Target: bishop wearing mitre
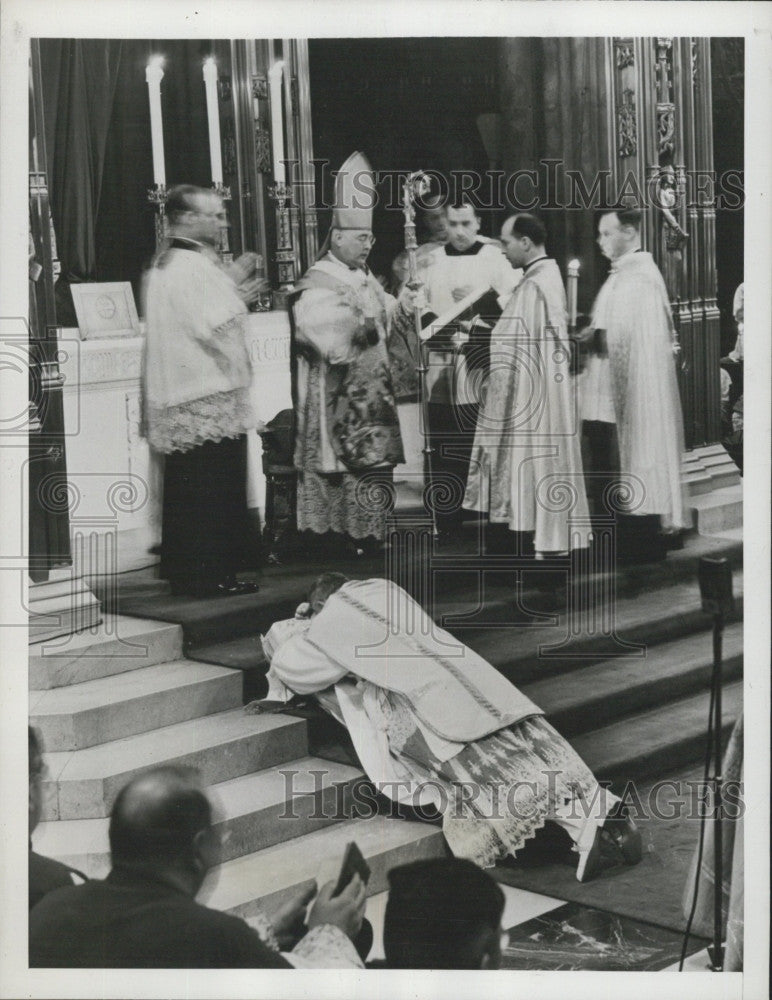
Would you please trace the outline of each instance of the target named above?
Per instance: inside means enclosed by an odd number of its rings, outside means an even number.
[[[351,155],[337,174],[332,223],[319,257],[295,287],[290,302],[293,331],[293,378],[296,433],[294,463],[298,473],[297,522],[300,531],[341,534],[361,548],[378,547],[385,537],[385,515],[393,507],[393,468],[404,458],[387,348],[395,312],[409,308],[412,292],[405,289],[398,300],[386,293],[366,266],[373,242],[372,219],[376,195],[371,167],[362,153]]]

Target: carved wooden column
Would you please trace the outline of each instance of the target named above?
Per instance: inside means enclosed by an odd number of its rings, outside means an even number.
[[[299,241],[297,245],[300,261],[300,273],[304,272],[316,259],[319,243],[317,214],[315,206],[315,190],[313,140],[311,116],[311,98],[308,44],[307,39],[296,39],[291,42],[290,57],[292,76],[292,105],[294,132],[294,146],[298,162],[295,173],[294,196],[298,207]]]
[[[713,182],[711,194],[704,205],[698,205],[700,239],[699,268],[700,293],[704,304],[704,316],[701,385],[705,407],[704,414],[703,439],[705,443],[718,441],[721,435],[720,418],[720,314],[717,304],[715,186]],[[712,86],[710,52],[710,40],[705,38],[691,39],[691,80],[694,99],[695,141],[697,169],[708,176],[714,177],[712,106]]]
[[[70,564],[69,522],[66,500],[66,465],[62,395],[63,378],[59,371],[58,356],[58,337],[54,289],[58,266],[49,200],[39,44],[33,40],[31,49],[29,206],[31,243],[30,282],[30,421],[28,479],[30,513],[29,528],[29,558],[30,574],[33,580],[47,580],[50,568]]]

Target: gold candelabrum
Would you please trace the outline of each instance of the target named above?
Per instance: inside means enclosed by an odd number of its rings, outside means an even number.
[[[278,277],[278,289],[274,294],[274,305],[285,309],[287,305],[287,296],[294,286],[295,278],[295,255],[292,244],[292,237],[290,211],[291,190],[286,184],[278,182],[268,190],[271,198],[276,201],[276,219],[277,247],[273,255],[277,267]]]
[[[148,200],[155,208],[155,236],[156,252],[160,251],[168,237],[168,221],[166,213],[166,204],[168,196],[168,190],[165,185],[157,184],[152,188],[148,189]],[[217,252],[224,264],[233,262],[233,256],[229,243],[229,225],[227,221],[221,228],[217,248]],[[220,183],[212,184],[212,191],[219,196],[224,203],[231,200],[231,193],[230,188]]]
[[[229,243],[229,221],[226,219],[225,223],[220,229],[217,252],[222,262],[228,264],[233,262],[233,255]],[[212,185],[213,192],[225,203],[231,201],[231,192],[230,187],[218,182]]]
[[[154,206],[155,212],[155,243],[157,252],[161,249],[168,235],[168,225],[165,208],[168,192],[165,184],[157,184],[152,188],[148,189],[148,200]]]

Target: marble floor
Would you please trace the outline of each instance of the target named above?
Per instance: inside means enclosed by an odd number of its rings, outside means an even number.
[[[509,932],[509,946],[503,951],[502,970],[673,971],[677,969],[682,942],[681,934],[629,918],[501,884],[506,899],[502,925]],[[388,893],[384,892],[368,898],[366,914],[373,926],[374,939],[370,960],[384,959],[382,939],[384,914]],[[705,942],[695,938],[690,943],[690,954],[685,964],[686,971],[697,971],[706,968]]]

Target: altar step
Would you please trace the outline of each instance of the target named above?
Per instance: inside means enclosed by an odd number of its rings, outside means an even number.
[[[602,661],[561,675],[559,684],[553,677],[522,686],[524,693],[543,709],[549,720],[561,734],[570,739],[587,730],[589,723],[594,729],[623,715],[646,711],[657,706],[704,690],[712,652],[712,635],[708,632],[641,649],[641,656]],[[741,622],[726,628],[723,641],[723,676],[725,683],[742,677],[743,661],[743,631]],[[613,763],[602,760],[603,768],[608,767]],[[597,741],[600,746],[604,742],[598,735]]]
[[[196,768],[207,786],[282,764],[309,754],[306,720],[283,715],[248,715],[239,707],[74,752],[46,753],[47,776],[43,783],[43,820],[74,820],[107,816],[118,791],[132,778],[154,767],[168,764]]]
[[[69,686],[29,692],[30,723],[40,729],[46,749],[50,752],[78,750],[235,707],[242,703],[242,679],[239,673],[217,666],[181,659],[82,682]]]
[[[216,866],[207,876],[200,897],[207,905],[243,917],[254,915],[262,905],[271,910],[287,901],[296,893],[310,886],[314,880],[320,885],[337,878],[345,848],[350,841],[356,841],[370,868],[371,874],[367,887],[368,897],[388,889],[387,873],[393,867],[416,860],[446,856],[447,848],[439,826],[381,816],[349,820]]]
[[[695,521],[695,528],[702,535],[720,535],[727,531],[741,529],[743,522],[743,500],[742,487],[738,485],[730,485],[705,494],[692,496],[689,501]]]
[[[118,791],[131,779],[157,766],[174,765],[197,768],[210,797],[221,846],[216,873],[222,873],[221,900],[211,904],[253,912],[263,897],[285,898],[301,881],[337,872],[347,840],[357,839],[376,873],[371,892],[384,889],[387,868],[415,858],[444,853],[444,840],[436,827],[374,817],[370,785],[358,765],[321,758],[309,749],[309,734],[319,728],[314,721],[287,714],[248,714],[242,707],[243,672],[180,658],[181,630],[178,626],[116,617],[66,640],[32,643],[30,681],[38,686],[30,691],[31,722],[40,728],[45,750],[42,821],[32,835],[35,850],[73,866],[92,877],[103,877],[109,869],[109,814]],[[340,826],[340,835],[319,836]]]
[[[304,755],[298,759],[283,760],[276,766],[209,785],[208,791],[215,819],[214,825],[220,841],[219,859],[222,864],[288,840],[298,838],[344,819],[351,810],[356,786],[366,780],[360,769]],[[108,830],[109,818],[105,815],[98,818],[81,818],[41,823],[35,835],[36,848],[40,853],[60,859],[93,877],[103,877],[110,869]]]
[[[709,716],[709,689],[699,693],[622,719],[572,739],[571,743],[599,780],[613,782],[612,787],[620,792],[627,782],[664,774],[686,764],[704,759]],[[725,746],[734,724],[742,712],[743,686],[741,679],[722,686],[723,745]]]
[[[98,625],[57,639],[33,642],[29,648],[29,688],[39,690],[67,686],[177,659],[182,657],[183,630],[179,625],[138,618],[107,614]]]
[[[318,722],[288,715],[248,715],[241,708],[243,678],[263,673],[258,632],[282,613],[288,615],[315,569],[288,571],[278,567],[274,583],[253,597],[187,603],[181,625],[136,619],[131,628],[124,617],[106,621],[104,632],[78,636],[55,658],[46,644],[33,645],[31,713],[43,730],[49,774],[44,786],[44,822],[34,836],[35,848],[97,876],[107,869],[107,816],[118,790],[133,776],[165,762],[197,767],[215,802],[224,845],[221,863],[211,872],[201,898],[210,905],[243,915],[254,913],[259,903],[279,903],[315,878],[321,883],[336,875],[346,843],[356,839],[374,872],[367,892],[374,895],[386,887],[386,870],[413,858],[442,855],[447,850],[439,827],[380,816],[350,818],[352,801],[337,809],[342,788],[350,793],[362,780],[361,771],[333,747],[325,751],[314,734]],[[707,720],[711,654],[708,617],[701,612],[695,565],[701,554],[725,556],[737,570],[743,557],[740,543],[731,534],[722,540],[690,536],[683,552],[671,553],[666,564],[625,570],[617,575],[610,629],[588,619],[575,635],[564,613],[530,628],[513,621],[513,592],[505,577],[490,580],[484,594],[476,594],[467,568],[439,567],[433,613],[460,639],[478,650],[531,695],[582,754],[599,778],[617,782],[661,773],[702,758]],[[725,633],[725,727],[727,732],[741,708],[741,625],[731,622]],[[294,821],[281,818],[289,799],[285,771],[297,770],[313,788],[313,771],[323,771],[316,793]],[[235,622],[252,633],[216,646],[191,648],[189,621],[196,637],[218,635]],[[357,576],[380,575],[374,562],[357,564]],[[145,648],[145,660],[118,644],[119,639]],[[742,575],[735,571],[735,590],[741,615]],[[201,663],[210,651],[229,665]],[[536,590],[527,586],[523,601],[535,600]],[[185,633],[185,659],[180,658],[180,632]],[[166,595],[166,611],[171,616],[175,599]],[[311,802],[325,805],[313,816]],[[337,726],[327,719],[328,737]],[[252,664],[247,671],[228,668]]]
[[[243,652],[249,651],[252,666],[263,660],[259,637],[277,620],[290,617],[320,572],[333,569],[353,578],[388,576],[405,568],[394,550],[384,557],[353,559],[305,559],[302,565],[268,566],[261,573],[259,593],[240,597],[204,599],[172,596],[167,582],[146,573],[123,574],[110,589],[96,591],[107,601],[106,612],[182,625],[185,656],[210,662],[221,662],[217,657],[220,645],[245,640],[239,651],[231,646],[238,659],[226,663],[243,669]],[[479,527],[473,522],[466,522],[452,550],[436,549],[428,554],[409,556],[413,579],[431,578],[436,599],[430,611],[436,616],[460,609],[470,614],[484,595],[486,605],[501,600],[503,612],[512,619],[511,587],[497,585],[493,579],[483,596],[476,587],[486,560],[479,553]],[[733,568],[742,565],[742,539],[689,534],[681,550],[670,552],[665,562],[650,565],[617,567],[613,578],[617,595],[651,590],[683,581],[695,581],[699,557],[727,558]]]

